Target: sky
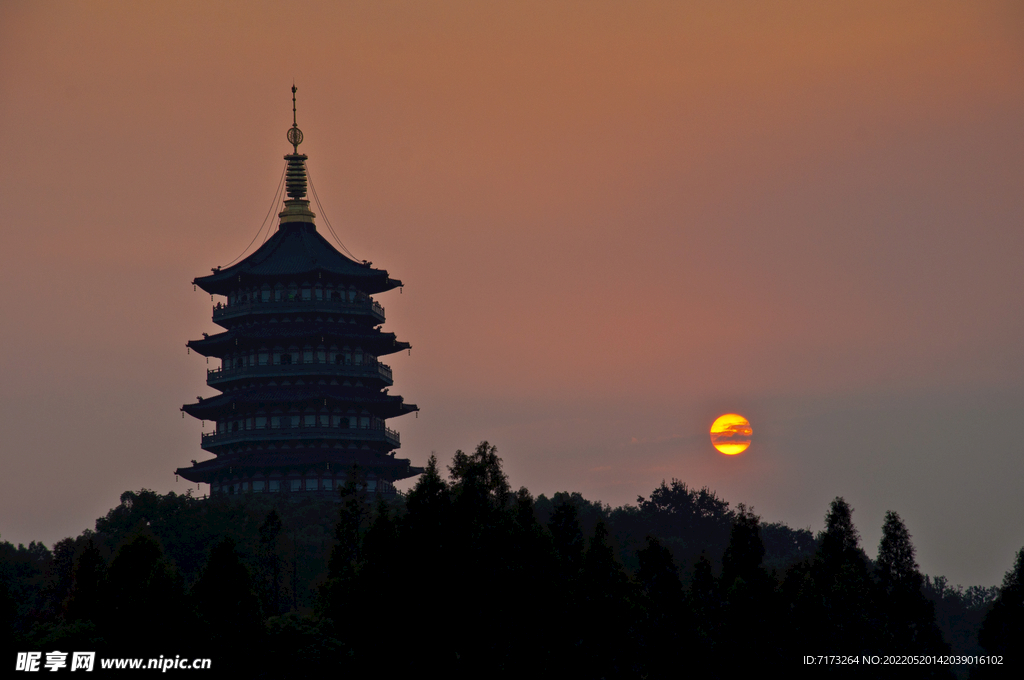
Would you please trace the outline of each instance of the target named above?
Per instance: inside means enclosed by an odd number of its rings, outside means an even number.
[[[513,487],[546,494],[568,490],[618,507],[675,478],[753,507],[763,520],[819,531],[833,497],[848,500],[866,552],[875,556],[886,510],[898,511],[912,535],[922,571],[968,586],[998,584],[1024,542],[1024,342],[1024,7],[1018,2],[675,2],[6,2],[0,3],[0,446],[0,541],[51,543],[91,527],[128,490],[187,491],[172,470],[209,456],[199,448],[202,424],[178,410],[209,389],[204,358],[186,352],[185,341],[215,332],[210,299],[190,282],[241,254],[270,210],[288,146],[293,81],[309,170],[327,216],[347,248],[406,284],[381,296],[387,324],[413,351],[387,357],[398,393],[422,411],[389,422],[402,433],[401,455],[422,466],[433,451],[442,463],[485,440],[497,446]],[[715,417],[732,411],[750,419],[754,442],[744,454],[724,457],[712,448],[708,431]]]

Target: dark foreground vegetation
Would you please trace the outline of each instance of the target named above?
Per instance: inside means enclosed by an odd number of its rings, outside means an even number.
[[[742,503],[733,509],[713,492],[672,481],[631,506],[614,509],[570,493],[533,499],[525,488],[512,492],[495,449],[484,442],[471,455],[458,451],[444,476],[434,458],[411,492],[388,501],[365,494],[356,471],[337,500],[267,495],[200,500],[187,495],[125,492],[119,505],[80,536],[53,546],[0,544],[0,644],[11,665],[16,651],[87,650],[110,656],[210,656],[215,667],[245,677],[309,677],[319,674],[437,671],[447,677],[675,678],[698,672],[704,677],[734,677],[735,669],[783,668],[788,675],[888,677],[1005,677],[1008,667],[899,666],[809,667],[804,655],[996,654],[1019,664],[1024,633],[1024,549],[999,588],[955,588],[919,574],[909,533],[896,513],[888,513],[875,560],[862,550],[848,504],[838,497],[827,510],[826,529],[817,536],[779,524],[765,524]]]

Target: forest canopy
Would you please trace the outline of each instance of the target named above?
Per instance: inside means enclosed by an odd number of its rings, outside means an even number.
[[[534,498],[526,488],[512,489],[495,447],[484,441],[470,453],[458,451],[443,471],[435,456],[408,494],[370,494],[356,469],[336,495],[268,494],[205,498],[148,491],[129,492],[90,530],[52,546],[0,544],[0,633],[9,651],[83,649],[122,655],[190,654],[234,664],[254,676],[304,677],[314,671],[345,672],[375,667],[383,657],[392,669],[466,674],[502,673],[563,674],[569,677],[676,677],[680,658],[716,658],[720,672],[757,658],[756,666],[798,668],[805,654],[1008,654],[1024,632],[1024,550],[1000,588],[962,587],[920,574],[909,530],[895,511],[886,514],[882,540],[873,560],[861,545],[850,505],[838,497],[827,508],[822,533],[765,522],[750,508],[674,479],[618,509],[569,492]],[[966,677],[967,668],[934,665],[920,671],[930,677]]]

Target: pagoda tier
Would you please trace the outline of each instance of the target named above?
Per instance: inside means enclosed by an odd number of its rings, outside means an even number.
[[[398,459],[378,453],[368,454],[364,451],[350,452],[309,448],[288,451],[286,456],[275,452],[254,452],[231,456],[222,456],[191,466],[192,481],[222,486],[220,493],[312,491],[333,492],[343,484],[347,473],[356,465],[367,480],[369,489],[394,494],[394,488],[389,480],[403,479],[421,473],[423,469],[411,467],[408,460]]]
[[[223,359],[235,356],[244,356],[253,352],[275,352],[278,356],[292,347],[318,347],[317,351],[328,352],[330,347],[358,347],[379,357],[411,348],[409,343],[396,341],[396,335],[339,319],[335,321],[305,321],[298,315],[293,322],[275,319],[254,321],[252,325],[236,326],[227,331],[188,342],[187,346],[201,355]],[[333,349],[334,355],[345,351]]]
[[[415,405],[405,404],[401,396],[393,396],[370,389],[321,385],[277,385],[229,392],[183,406],[182,410],[193,417],[203,420],[215,420],[229,418],[241,411],[249,412],[258,409],[276,409],[291,406],[304,410],[309,408],[344,409],[359,407],[376,417],[391,418],[418,410]]]
[[[324,284],[333,283],[353,286],[367,295],[373,295],[403,286],[401,281],[389,278],[387,271],[372,268],[368,262],[355,262],[339,252],[318,233],[311,219],[309,222],[287,222],[293,228],[276,234],[248,258],[230,267],[214,270],[213,274],[195,279],[194,283],[207,292],[227,296],[239,289],[266,284],[288,284],[300,276],[315,275],[315,280]]]
[[[419,409],[387,391],[393,383],[392,370],[377,359],[411,347],[379,329],[385,320],[384,310],[371,296],[403,285],[388,273],[344,256],[317,233],[305,194],[305,155],[296,153],[302,136],[294,124],[288,137],[297,150],[287,156],[287,196],[277,232],[255,252],[237,264],[195,279],[194,284],[208,293],[225,297],[213,308],[213,321],[226,330],[186,344],[199,355],[220,359],[222,365],[207,371],[207,384],[222,393],[181,407],[185,414],[214,424],[214,431],[202,434],[202,447],[216,457],[175,471],[189,481],[211,484],[211,494],[307,491],[333,492],[356,466],[370,488],[394,493],[392,482],[422,473],[406,459],[395,458],[394,450],[400,447],[399,434],[387,426],[387,420]]]

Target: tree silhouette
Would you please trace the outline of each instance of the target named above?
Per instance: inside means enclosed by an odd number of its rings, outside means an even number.
[[[934,606],[922,593],[923,578],[918,569],[910,535],[898,513],[887,511],[875,566],[878,592],[878,603],[881,625],[879,632],[883,649],[906,649],[908,654],[942,654],[950,652],[944,641],[935,620]],[[910,677],[953,677],[948,669],[939,666],[914,668],[909,670]]]
[[[720,616],[722,606],[718,585],[714,577],[711,563],[703,552],[695,563],[687,599],[693,619],[696,642],[701,654],[708,655],[714,653],[719,636]]]
[[[72,585],[65,606],[66,617],[71,620],[97,620],[102,609],[103,587],[106,575],[106,564],[91,535],[75,562],[72,578]]]
[[[107,572],[106,603],[105,637],[110,641],[116,641],[125,648],[132,648],[149,653],[184,643],[184,637],[192,628],[184,597],[184,588],[179,574],[165,558],[160,544],[143,526],[117,550]]]
[[[813,643],[814,648],[826,653],[858,654],[873,653],[879,649],[876,632],[877,614],[873,601],[868,559],[859,546],[859,535],[852,521],[852,509],[842,497],[837,497],[831,504],[826,517],[826,527],[820,539],[820,546],[812,565],[813,591],[803,593],[812,597],[802,602],[800,626]]]
[[[636,577],[642,611],[638,625],[638,642],[645,672],[651,678],[669,678],[678,676],[678,661],[681,654],[685,654],[691,645],[686,629],[688,607],[676,565],[669,551],[655,538],[647,537],[647,546],[638,552],[639,567]]]
[[[191,592],[202,623],[204,645],[211,653],[228,654],[233,657],[233,663],[238,663],[250,657],[245,653],[258,648],[262,635],[262,618],[258,596],[254,590],[251,575],[239,558],[234,540],[225,536],[210,552],[206,565],[200,577],[192,587]]]
[[[1005,661],[1017,668],[1021,667],[1021,662],[1017,657],[1024,646],[1024,547],[1017,553],[1014,565],[1005,575],[997,598],[983,622],[979,635],[979,644],[990,654],[1005,655]]]
[[[262,609],[269,616],[274,616],[279,614],[281,610],[282,594],[282,569],[281,542],[283,525],[280,514],[276,508],[271,508],[258,530],[259,543],[258,556],[257,589],[261,596]]]
[[[719,637],[719,647],[725,667],[733,668],[751,655],[761,660],[762,664],[771,665],[778,661],[777,637],[779,628],[777,622],[782,616],[776,597],[776,582],[762,566],[765,548],[761,538],[759,517],[743,504],[739,504],[733,522],[729,542],[722,559],[723,569],[719,584],[720,595],[723,605]]]
[[[608,540],[608,529],[603,521],[597,524],[594,535],[584,555],[581,577],[581,609],[578,623],[582,636],[581,654],[578,661],[584,677],[616,676],[625,674],[633,657],[635,637],[629,627],[634,617],[631,611],[630,583],[622,567],[615,558],[613,549]]]

